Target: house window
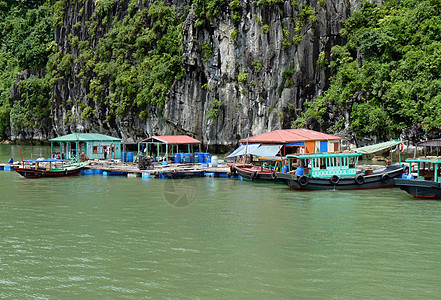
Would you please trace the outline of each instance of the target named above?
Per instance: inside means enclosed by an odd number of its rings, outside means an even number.
[[[98,153],[98,146],[93,146],[93,153],[96,154]]]

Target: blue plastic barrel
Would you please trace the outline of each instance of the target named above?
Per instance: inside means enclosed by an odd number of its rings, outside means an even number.
[[[198,163],[204,163],[204,156],[205,158],[204,153],[199,152],[198,155]]]
[[[174,163],[177,164],[181,163],[181,158],[180,153],[175,153],[174,158]]]
[[[133,162],[134,156],[133,157],[133,152],[128,152],[127,155],[127,161],[129,162]]]
[[[184,163],[184,153],[180,153],[179,152],[180,158],[181,163]]]
[[[206,159],[206,163],[211,163],[211,157],[210,153],[205,153]]]
[[[184,163],[191,163],[191,158],[189,153],[185,153],[184,156]]]
[[[288,165],[284,165],[284,173],[288,173],[289,172],[289,168]]]
[[[121,152],[121,161],[123,162],[127,162],[127,152]]]
[[[194,155],[194,163],[198,163],[199,161],[199,155],[201,155],[197,152],[195,152]]]

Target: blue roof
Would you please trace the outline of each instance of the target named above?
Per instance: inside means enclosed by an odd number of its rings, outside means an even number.
[[[60,162],[64,160],[56,159],[38,159],[36,160],[25,160],[26,162],[31,163],[49,162]]]

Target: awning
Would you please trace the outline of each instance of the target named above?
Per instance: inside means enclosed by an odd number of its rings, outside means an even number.
[[[248,154],[252,154],[254,153],[252,152],[258,148],[260,144],[251,144],[247,145],[245,144],[246,145],[241,145],[234,151],[229,155],[225,158],[230,158],[244,155],[246,150],[247,155]]]
[[[436,139],[432,140],[421,142],[416,145],[420,146],[426,146],[437,147],[441,147],[441,140],[439,139]]]
[[[402,143],[401,141],[387,141],[389,142],[385,142],[377,144],[367,146],[354,149],[355,152],[362,154],[370,154],[387,149],[393,147]]]
[[[283,159],[283,157],[279,156],[273,156],[269,157],[259,157],[258,159],[261,161],[282,161]]]
[[[280,145],[261,145],[261,146],[254,150],[255,151],[249,152],[253,155],[260,157],[271,157],[276,156],[279,152],[282,146]]]
[[[36,160],[25,160],[26,162],[34,164],[35,163],[52,162],[61,162],[64,160],[56,159],[38,159]]]

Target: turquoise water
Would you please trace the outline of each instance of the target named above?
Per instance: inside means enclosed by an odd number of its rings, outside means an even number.
[[[32,180],[23,178],[14,172],[0,171],[0,299],[70,299],[74,298],[137,299],[143,298],[226,299],[355,299],[438,299],[441,294],[441,201],[417,201],[398,189],[387,189],[363,191],[330,191],[306,192],[290,191],[283,185],[259,183],[217,178],[198,178],[174,180],[92,176]],[[15,157],[19,148],[0,144],[0,161],[5,162],[11,155]],[[21,147],[26,159],[33,153],[48,155],[49,147]],[[188,205],[179,208],[169,204],[185,194]]]

